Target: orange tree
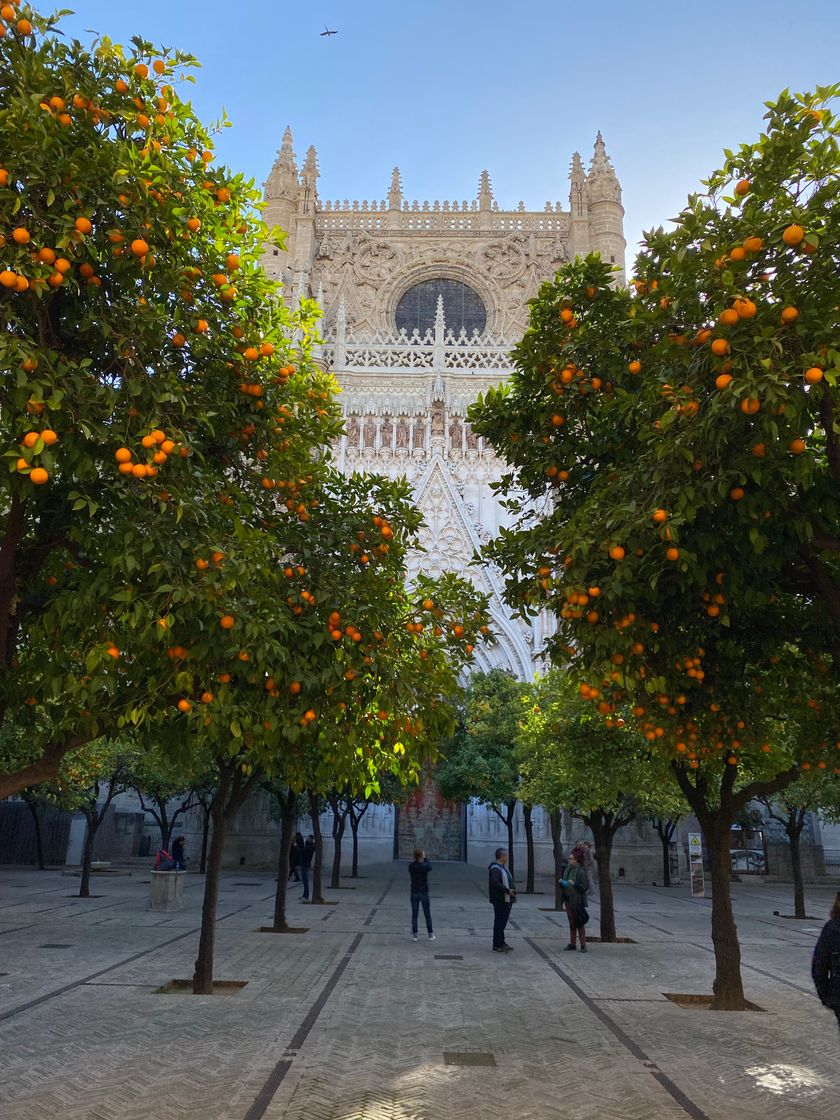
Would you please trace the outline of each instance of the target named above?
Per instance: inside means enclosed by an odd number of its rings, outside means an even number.
[[[214,772],[213,837],[208,860],[201,939],[195,977],[196,991],[212,991],[214,923],[224,840],[229,823],[259,780],[278,777],[298,789],[326,789],[339,782],[374,789],[380,769],[418,773],[413,742],[435,743],[460,667],[487,630],[484,599],[458,579],[420,580],[409,591],[404,585],[406,549],[416,544],[420,519],[406,483],[361,476],[346,479],[323,466],[294,482],[295,498],[287,498],[291,482],[258,489],[248,505],[240,483],[227,535],[200,539],[189,531],[178,548],[183,517],[160,518],[154,546],[168,557],[162,582],[163,559],[135,571],[116,594],[135,608],[125,617],[100,611],[101,634],[93,658],[109,642],[104,652],[118,691],[170,664],[169,691],[144,709],[129,707],[117,720],[160,746],[174,759],[209,759]],[[135,624],[135,616],[152,621],[151,630]]]
[[[312,364],[308,347],[313,307],[291,315],[256,263],[268,233],[257,217],[258,194],[240,176],[215,165],[211,137],[176,91],[177,78],[193,61],[181,53],[157,52],[138,38],[128,52],[103,40],[89,48],[61,37],[51,20],[20,7],[0,38],[0,435],[7,470],[0,472],[0,719],[13,722],[27,745],[26,756],[0,768],[0,797],[55,775],[65,753],[119,725],[153,723],[176,686],[178,657],[159,657],[169,607],[159,601],[162,588],[174,605],[184,596],[188,569],[197,580],[238,527],[273,517],[279,493],[288,517],[305,523],[319,466],[313,449],[335,437],[340,425],[329,379]],[[154,611],[144,592],[150,585],[157,599]]]
[[[517,745],[522,797],[543,806],[551,814],[564,808],[591,830],[598,873],[601,942],[617,941],[611,865],[614,841],[619,830],[641,817],[674,811],[680,800],[675,786],[669,782],[665,759],[651,755],[642,736],[618,713],[603,721],[580,696],[568,672],[554,668],[533,683],[520,704]],[[555,878],[559,880],[561,869],[559,835],[555,835]],[[558,883],[555,887],[555,908],[560,908]]]
[[[712,861],[712,930],[716,956],[715,1007],[743,1006],[739,948],[729,895],[729,827],[749,799],[781,790],[804,768],[837,768],[836,684],[840,652],[840,479],[836,331],[840,298],[837,122],[829,107],[837,88],[802,96],[783,95],[768,107],[765,132],[757,142],[726,153],[726,162],[690,200],[671,230],[649,233],[637,262],[633,293],[613,287],[611,270],[596,257],[570,264],[533,301],[530,329],[516,349],[513,380],[473,408],[472,423],[512,463],[511,477],[543,515],[502,534],[487,553],[507,570],[509,600],[527,611],[545,605],[557,616],[552,656],[577,665],[581,693],[606,718],[617,704],[629,703],[651,750],[666,757],[707,838]],[[797,721],[795,741],[773,742],[778,717]]]

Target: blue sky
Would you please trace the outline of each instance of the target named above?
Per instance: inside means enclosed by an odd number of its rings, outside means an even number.
[[[133,34],[193,52],[202,63],[192,100],[205,121],[226,109],[234,125],[219,138],[220,155],[232,166],[263,182],[287,122],[292,126],[299,160],[311,142],[319,151],[321,197],[383,199],[393,165],[400,165],[408,199],[473,199],[481,169],[488,167],[499,205],[542,208],[547,199],[567,202],[570,153],[578,148],[588,164],[596,131],[601,128],[624,189],[629,267],[640,232],[675,215],[690,190],[718,164],[722,148],[752,139],[760,128],[764,102],[786,86],[800,90],[840,80],[840,2],[836,0],[740,0],[662,3],[651,0],[603,0],[600,4],[542,0],[393,0],[221,3],[216,0],[130,3],[125,0],[77,0],[76,13],[63,26],[77,35],[90,27],[123,43]],[[332,38],[319,37],[326,23],[340,33]]]

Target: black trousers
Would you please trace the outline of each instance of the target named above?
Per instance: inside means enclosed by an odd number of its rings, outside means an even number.
[[[513,903],[509,902],[494,902],[493,948],[501,948],[505,943],[505,929],[509,919]]]

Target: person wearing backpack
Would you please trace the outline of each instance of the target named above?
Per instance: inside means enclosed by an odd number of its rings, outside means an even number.
[[[583,865],[584,852],[580,846],[575,846],[569,857],[569,862],[559,882],[563,892],[562,897],[569,923],[570,939],[565,951],[576,951],[576,940],[579,936],[581,953],[587,952],[586,943],[585,926],[589,919],[589,915],[586,909],[586,898],[589,888],[589,880]]]
[[[815,948],[812,963],[812,976],[818,996],[824,1006],[834,1011],[840,1026],[840,892],[838,892],[827,922],[822,931]]]

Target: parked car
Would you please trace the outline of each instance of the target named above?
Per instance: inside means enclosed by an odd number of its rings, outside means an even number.
[[[760,849],[731,849],[730,855],[731,870],[749,873],[762,873],[766,871],[765,853]]]

